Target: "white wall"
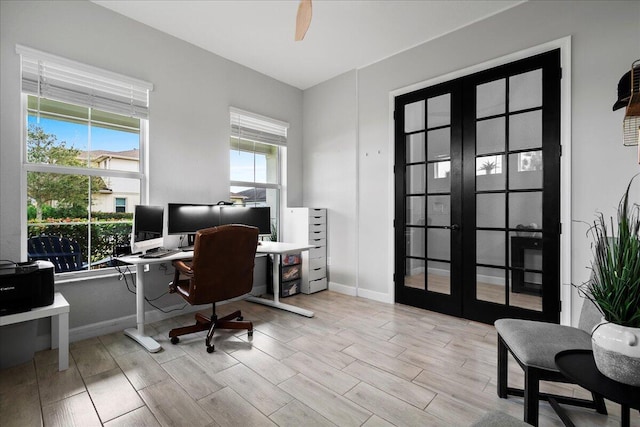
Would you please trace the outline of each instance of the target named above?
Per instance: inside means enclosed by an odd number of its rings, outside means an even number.
[[[0,74],[1,103],[0,138],[0,259],[26,260],[26,251],[20,226],[22,197],[19,183],[21,175],[20,63],[14,47],[19,44],[151,82],[155,86],[150,95],[150,138],[149,199],[150,204],[165,205],[169,202],[215,202],[229,198],[229,105],[291,123],[288,134],[288,204],[302,203],[302,91],[86,1],[1,1],[0,6],[1,63]],[[92,323],[105,322],[135,313],[135,299],[116,278],[57,286],[71,304],[70,328],[80,328]],[[147,294],[152,297],[165,291],[170,277],[153,270]],[[160,301],[161,305],[180,304],[180,298],[172,295]]]
[[[352,216],[336,216],[330,225],[346,231],[343,235],[328,242],[331,253],[347,242],[357,241],[357,279],[347,285],[358,288],[359,295],[386,301],[393,301],[392,262],[394,255],[392,236],[393,207],[392,171],[393,157],[390,127],[389,95],[392,91],[567,36],[572,36],[572,177],[573,219],[591,221],[597,210],[612,213],[629,179],[639,171],[636,147],[623,147],[621,140],[622,111],[611,112],[611,108],[616,99],[617,81],[630,67],[632,61],[640,57],[640,3],[604,1],[530,1],[497,15],[357,71],[356,87],[347,87],[330,81],[305,91],[305,128],[313,121],[332,126],[332,133],[338,132],[333,125],[339,125],[344,133],[348,130],[355,137],[342,141],[343,149],[356,148],[358,175],[356,184],[358,205],[348,212],[356,211],[358,227],[349,227],[355,221]],[[584,225],[574,222],[572,248],[572,277],[575,284],[588,279],[587,267],[591,256]],[[341,183],[325,184],[336,168],[328,168],[316,174],[304,176],[304,202],[314,206],[325,200],[316,190],[322,187],[324,194],[341,191]],[[332,138],[319,132],[304,132],[305,165],[313,163],[315,151],[308,152],[306,147],[322,147]],[[352,116],[352,102],[344,102],[355,92],[357,96],[357,123],[334,122],[333,118]],[[322,151],[324,165],[343,165],[341,154]],[[320,91],[323,96],[306,96]]]
[[[310,184],[305,186],[303,206],[328,208],[328,252],[330,288],[353,294],[357,278],[356,272],[357,242],[355,238],[356,222],[357,183],[356,148],[354,141],[356,141],[356,72],[349,72],[305,91],[303,107],[304,117],[303,152],[303,182]]]

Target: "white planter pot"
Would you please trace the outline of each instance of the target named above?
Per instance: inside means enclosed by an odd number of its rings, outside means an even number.
[[[596,366],[602,374],[610,378],[619,382],[636,386],[640,386],[640,328],[631,328],[608,322],[603,318],[601,322],[595,326],[592,332],[592,344]]]

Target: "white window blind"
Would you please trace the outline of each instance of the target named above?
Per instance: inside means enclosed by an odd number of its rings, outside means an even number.
[[[240,140],[246,140],[282,146],[286,146],[288,123],[277,120],[231,107],[230,110],[231,132],[231,136]]]
[[[36,96],[83,106],[118,114],[143,119],[148,119],[149,100],[149,91],[153,89],[153,85],[147,82],[80,63],[23,46],[17,45],[16,52],[21,55],[21,68],[22,92]]]

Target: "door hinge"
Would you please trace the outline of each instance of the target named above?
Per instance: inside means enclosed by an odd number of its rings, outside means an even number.
[[[559,69],[559,79],[561,80],[563,77],[563,69],[561,66]]]
[[[562,310],[562,301],[559,301],[559,311],[561,314]]]
[[[396,221],[397,220],[393,219],[393,228],[397,227],[396,226]]]
[[[393,282],[395,283],[396,278],[396,274],[394,272],[393,277]]]

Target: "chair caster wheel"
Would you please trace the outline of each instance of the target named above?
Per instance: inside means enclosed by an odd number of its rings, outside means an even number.
[[[214,351],[214,346],[207,346],[207,352],[209,353],[213,353]]]
[[[171,339],[171,343],[175,345],[176,344],[179,342],[179,337],[175,336],[177,337],[172,337]]]
[[[240,316],[235,320],[239,321],[243,321],[243,316]]]
[[[253,331],[251,330],[252,331],[248,331],[248,337],[251,338],[253,337]]]

